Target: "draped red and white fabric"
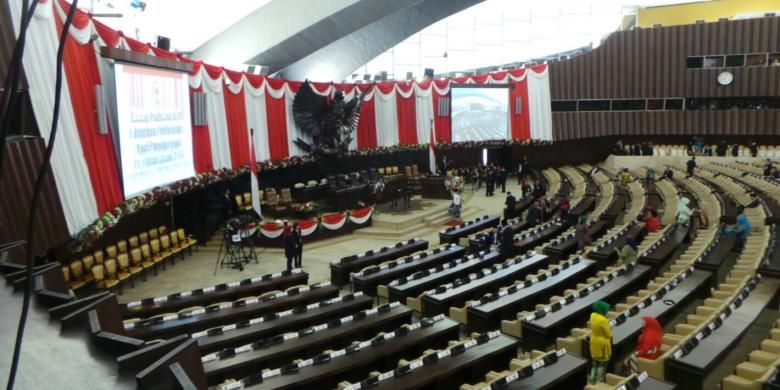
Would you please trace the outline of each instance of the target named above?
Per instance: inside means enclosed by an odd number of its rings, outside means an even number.
[[[193,63],[193,70],[189,76],[190,92],[206,94],[207,125],[192,127],[194,164],[198,173],[224,168],[237,168],[250,162],[250,142],[254,148],[257,160],[279,159],[304,154],[293,141],[307,138],[294,125],[291,106],[300,82],[246,74],[188,59],[131,38],[91,18],[88,13],[79,11],[71,28],[63,66],[66,78],[62,94],[62,108],[59,120],[60,131],[52,160],[52,168],[69,230],[74,234],[123,201],[116,146],[111,135],[97,132],[98,115],[106,115],[105,108],[97,106],[95,86],[114,82],[96,54],[101,46],[115,47],[139,53]],[[451,87],[456,84],[510,84],[510,134],[513,139],[552,139],[548,68],[545,64],[534,67],[452,79],[388,82],[365,84],[312,83],[315,92],[323,96],[331,96],[339,89],[349,101],[367,90],[354,140],[350,147],[360,149],[429,142],[431,129],[437,142],[451,142],[451,119],[447,111],[439,109],[441,100],[450,96]],[[30,25],[24,63],[34,113],[43,137],[48,140],[53,104],[54,76],[58,34],[70,4],[63,0],[41,0]],[[8,0],[14,26],[18,30],[22,0]],[[250,136],[250,128],[255,130],[254,138]],[[517,98],[521,109],[515,110]]]

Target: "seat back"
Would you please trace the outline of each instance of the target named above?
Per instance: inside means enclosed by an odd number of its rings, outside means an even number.
[[[100,264],[99,264],[97,265],[96,265],[91,268],[91,272],[93,277],[96,282],[102,282],[105,278],[105,270],[104,265]]]
[[[90,270],[95,263],[94,256],[91,255],[87,255],[82,258],[82,263],[84,270]]]
[[[169,236],[165,235],[162,235],[160,239],[161,246],[163,250],[166,250],[170,248],[170,240]]]
[[[142,252],[140,248],[135,248],[131,250],[130,255],[132,264],[136,265],[142,262],[143,258],[142,257]]]
[[[103,264],[104,260],[105,259],[103,250],[99,250],[101,249],[94,251],[93,254],[95,260],[97,264]]]
[[[291,192],[289,188],[282,188],[281,191],[281,199],[282,203],[291,203],[292,199]]]
[[[106,247],[106,253],[108,258],[116,258],[117,254],[118,254],[117,247],[116,245],[112,245],[108,247]]]
[[[179,228],[176,232],[178,236],[178,240],[181,242],[185,242],[186,241],[186,237],[185,232],[183,228]]]
[[[148,231],[150,239],[157,239],[159,236],[157,229],[153,228]]]
[[[83,275],[83,265],[81,261],[77,260],[74,261],[70,263],[71,274],[74,279],[80,279]]]
[[[148,244],[149,240],[149,233],[147,232],[143,232],[139,234],[140,243],[143,244]]]
[[[119,253],[127,253],[128,249],[128,245],[126,240],[119,240],[121,241],[117,242],[117,246]]]
[[[162,225],[157,228],[159,233],[161,236],[167,233],[167,227],[164,225]]]
[[[169,234],[171,246],[177,247],[179,245],[179,241],[177,232],[174,231]]]
[[[243,195],[243,200],[246,205],[251,205],[251,193],[249,192],[245,192]]]
[[[117,257],[117,261],[119,269],[123,271],[128,269],[129,265],[129,258],[127,254],[126,253],[122,253]]]
[[[62,266],[61,268],[62,270],[64,279],[66,283],[69,283],[71,279],[70,278],[70,268],[67,266]]]
[[[115,259],[107,259],[104,264],[106,277],[107,276],[112,277],[116,275],[117,271],[117,263]]]
[[[128,240],[128,241],[130,248],[137,248],[139,245],[139,240],[138,236],[131,236]]]
[[[160,253],[160,240],[156,239],[155,239],[150,242],[151,251],[152,255],[156,255]]]
[[[148,244],[143,244],[140,249],[141,255],[144,260],[146,260],[150,258],[152,254],[151,252],[150,245]]]

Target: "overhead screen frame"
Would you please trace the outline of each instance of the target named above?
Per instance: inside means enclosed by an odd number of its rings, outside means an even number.
[[[135,197],[148,191],[156,187],[173,183],[177,181],[193,177],[197,174],[194,163],[194,155],[192,133],[192,103],[189,97],[189,83],[188,78],[191,71],[191,67],[179,66],[177,61],[169,61],[177,64],[177,66],[166,66],[167,64],[158,62],[150,62],[136,58],[133,53],[128,57],[120,56],[116,58],[116,53],[109,55],[101,50],[102,55],[113,60],[113,62],[110,67],[112,74],[108,77],[108,81],[112,84],[114,94],[113,99],[113,108],[111,109],[113,137],[115,146],[118,170],[120,177],[119,183],[123,196],[126,200]],[[123,163],[121,136],[122,131],[119,116],[119,95],[117,92],[117,76],[116,65],[140,68],[145,68],[156,71],[169,72],[182,75],[184,84],[183,93],[187,98],[182,100],[187,103],[184,118],[188,123],[190,146],[189,150],[191,163],[191,175],[163,183],[132,193],[127,193],[125,187],[125,175]]]
[[[500,140],[511,139],[511,121],[512,111],[511,92],[515,87],[515,83],[491,84],[456,83],[452,83],[450,86],[450,101],[449,112],[453,127],[451,129],[454,143],[456,131],[454,127],[453,114],[453,108],[452,106],[454,101],[453,92],[456,89],[506,89],[506,133],[503,138],[476,140],[459,140],[462,141],[481,141]]]

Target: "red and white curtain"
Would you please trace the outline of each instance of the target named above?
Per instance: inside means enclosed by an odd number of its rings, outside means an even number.
[[[307,139],[294,125],[291,103],[302,82],[246,74],[187,59],[125,36],[79,11],[70,31],[63,67],[66,77],[62,92],[62,107],[52,167],[69,230],[74,234],[123,201],[113,134],[99,134],[98,115],[108,115],[105,107],[97,107],[96,86],[114,84],[107,78],[108,63],[97,55],[101,46],[108,46],[175,60],[193,62],[193,69],[189,81],[191,93],[205,93],[207,108],[207,126],[193,126],[193,150],[196,172],[205,172],[223,168],[236,168],[249,163],[249,143],[254,144],[258,161],[281,159],[304,154],[293,142],[297,138]],[[465,83],[474,84],[497,83],[510,84],[510,125],[512,139],[552,139],[548,69],[545,64],[531,68],[451,79],[389,82],[364,84],[312,83],[314,90],[322,96],[331,96],[339,89],[348,101],[367,91],[352,149],[384,147],[405,144],[428,143],[430,128],[434,126],[437,142],[451,142],[451,119],[437,110],[440,99],[448,97],[453,84]],[[70,4],[64,0],[39,0],[28,34],[24,62],[34,112],[43,137],[48,140],[54,96],[55,63],[59,32]],[[8,0],[15,27],[18,31],[22,0]],[[521,102],[522,110],[515,112],[515,98]],[[249,133],[254,128],[254,139]]]

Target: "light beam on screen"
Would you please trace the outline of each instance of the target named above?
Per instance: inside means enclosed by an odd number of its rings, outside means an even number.
[[[460,87],[454,86],[452,90],[451,112],[452,118],[452,134],[453,142],[492,140],[509,138],[508,125],[508,108],[509,96],[507,87],[491,88]]]
[[[194,169],[187,73],[126,64],[115,63],[115,74],[118,126],[123,185],[125,198],[130,198],[155,187],[194,176]]]

